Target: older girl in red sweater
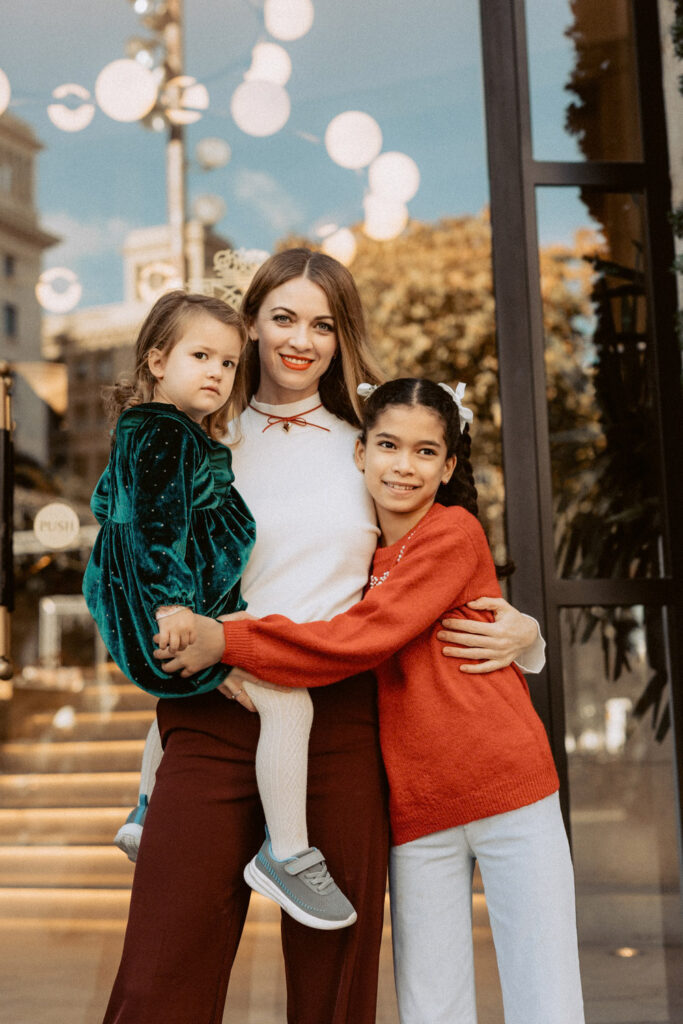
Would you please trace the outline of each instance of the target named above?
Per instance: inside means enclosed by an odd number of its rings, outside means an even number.
[[[480,594],[499,595],[495,568],[477,513],[477,498],[470,462],[469,410],[462,409],[461,392],[425,380],[401,379],[367,389],[363,431],[356,447],[356,461],[376,506],[382,536],[363,601],[329,621],[296,625],[282,616],[224,623],[224,659],[270,682],[286,686],[323,685],[372,667],[378,678],[381,745],[389,781],[393,844],[390,867],[392,926],[397,991],[401,1024],[476,1024],[472,931],[472,873],[476,859],[483,879],[500,974],[506,1024],[580,1024],[584,1021],[578,963],[572,867],[557,794],[558,779],[544,728],[532,706],[525,680],[514,664],[485,675],[465,674],[455,683],[436,640],[443,616],[488,619],[490,614],[467,607]],[[201,634],[206,656],[217,653],[223,640],[214,623]]]

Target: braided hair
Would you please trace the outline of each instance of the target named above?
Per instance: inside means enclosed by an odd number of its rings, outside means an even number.
[[[442,422],[447,458],[456,455],[456,465],[449,481],[440,484],[434,500],[445,506],[461,506],[478,518],[478,496],[470,457],[471,449],[471,437],[467,423],[461,431],[458,407],[449,392],[432,381],[418,378],[399,378],[380,385],[368,397],[363,408],[361,442],[366,443],[368,431],[372,429],[385,408],[392,405],[399,405],[412,407],[420,405],[434,412]],[[509,576],[514,570],[514,564],[509,562],[502,566],[496,564],[496,572],[499,577]]]

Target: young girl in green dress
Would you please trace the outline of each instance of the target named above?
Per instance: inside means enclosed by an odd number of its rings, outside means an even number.
[[[108,406],[115,419],[115,434],[109,463],[95,489],[91,507],[101,527],[84,575],[83,593],[109,652],[124,674],[147,692],[163,698],[203,694],[220,686],[226,676],[225,666],[212,666],[187,678],[166,673],[153,656],[153,637],[168,652],[180,652],[194,639],[193,618],[195,612],[213,617],[247,608],[240,592],[240,580],[255,539],[255,521],[234,486],[230,451],[220,440],[232,415],[231,396],[247,334],[243,317],[219,299],[175,290],[161,297],[147,316],[137,340],[134,381],[109,388]],[[355,921],[355,911],[331,880],[319,849],[298,850],[301,867],[299,882],[306,890],[308,907],[303,922],[319,928],[340,928]],[[134,861],[149,796],[149,786],[115,840]],[[143,777],[154,778],[161,755],[157,729],[152,727],[143,762]],[[298,732],[301,745],[306,749],[310,720],[300,715],[280,728]],[[278,751],[271,750],[269,760],[274,773],[269,785],[278,788]]]

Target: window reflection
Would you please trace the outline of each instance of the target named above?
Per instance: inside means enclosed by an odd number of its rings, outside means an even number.
[[[641,196],[572,190],[539,189],[537,196],[539,236],[563,234],[563,240],[540,247],[541,279],[546,344],[545,356],[555,521],[556,570],[563,577],[604,578],[652,577],[661,574],[660,508],[653,384],[653,357],[643,262],[643,216]]]
[[[526,0],[533,145],[535,158],[543,160],[638,160],[641,155],[632,13],[630,0],[535,0]]]
[[[637,607],[563,609],[561,613],[562,649],[574,863],[576,872],[579,937],[584,954],[584,985],[588,1020],[592,1009],[603,1004],[607,993],[628,995],[628,987],[643,1002],[642,973],[626,973],[619,950],[628,947],[646,959],[648,1020],[667,1020],[667,959],[671,946],[680,942],[679,897],[672,738],[669,726],[661,609]],[[587,968],[590,959],[600,951],[599,973]]]

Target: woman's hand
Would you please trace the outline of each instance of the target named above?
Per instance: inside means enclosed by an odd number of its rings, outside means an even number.
[[[165,649],[171,654],[182,651],[195,640],[195,631],[194,624],[195,614],[191,609],[179,606],[158,608],[156,614],[158,618],[157,623],[159,631],[153,640],[160,648]]]
[[[243,688],[243,684],[245,680],[240,670],[235,668],[217,688],[228,700],[236,700],[242,707],[251,712],[257,711],[247,692]],[[248,672],[243,675],[248,676]]]
[[[183,678],[187,678],[202,670],[220,662],[223,656],[225,644],[223,628],[220,622],[204,616],[193,614],[193,625],[195,640],[183,649],[174,652],[168,647],[161,647],[153,652],[156,659],[163,662],[162,669],[170,674],[179,673]],[[161,638],[161,632],[153,638],[158,645]]]
[[[276,690],[282,693],[293,693],[294,689],[275,685],[259,678],[236,666],[217,689],[229,699],[236,700],[245,708],[250,711],[258,711],[247,693],[243,688],[245,682],[266,689]]]
[[[538,627],[534,620],[518,611],[504,599],[483,597],[469,603],[468,607],[478,610],[489,610],[494,613],[495,622],[476,621],[456,618],[442,620],[443,630],[436,635],[443,643],[460,646],[445,646],[442,651],[445,656],[477,660],[477,664],[460,665],[460,670],[467,673],[488,673],[509,665],[537,640]]]

